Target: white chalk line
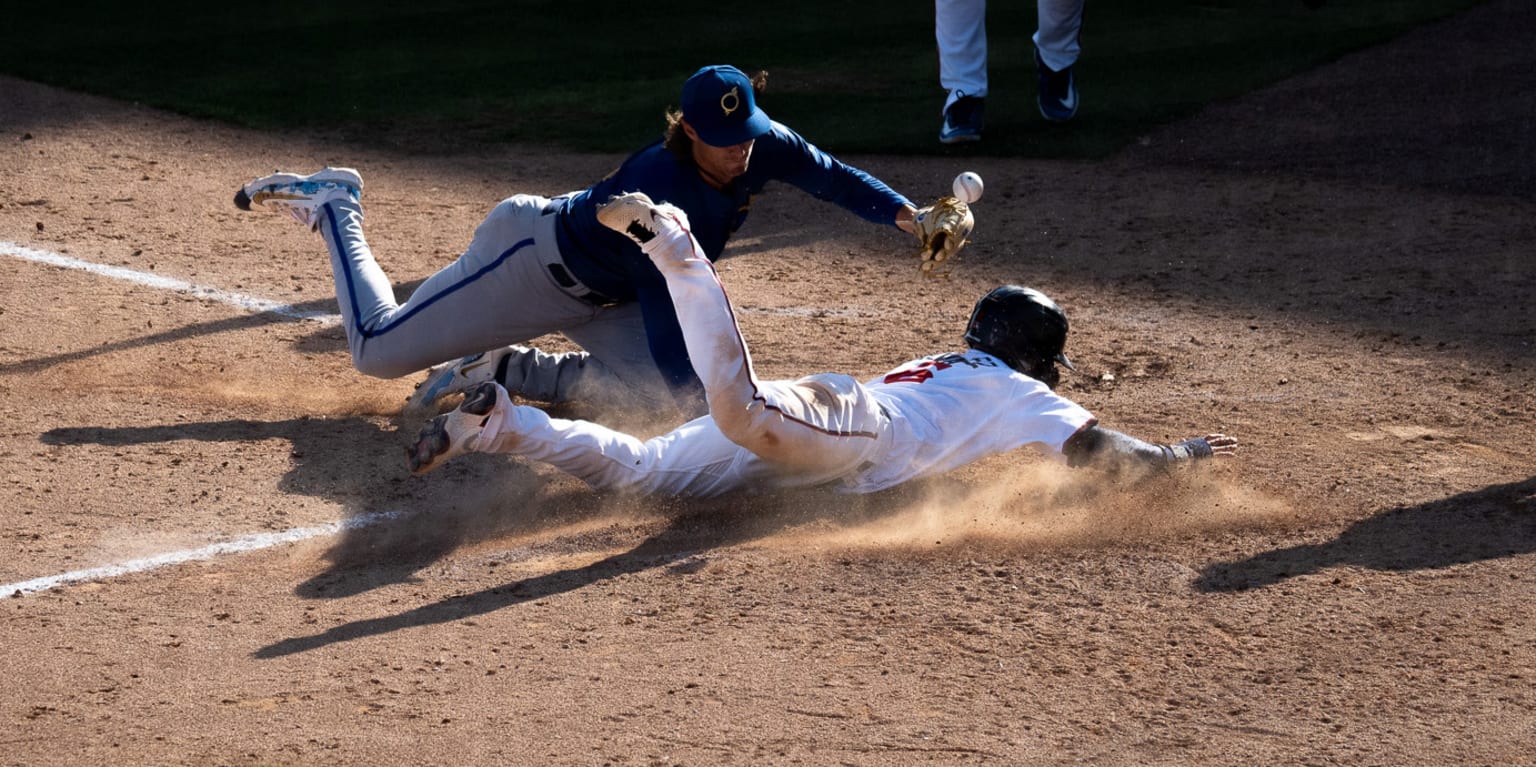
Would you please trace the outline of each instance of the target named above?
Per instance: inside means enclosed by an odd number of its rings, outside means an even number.
[[[366,527],[402,516],[404,512],[393,511],[374,513],[314,527],[296,528],[281,532],[253,534],[194,549],[179,551],[0,586],[0,596],[19,596],[48,590],[63,585],[114,577],[188,562],[205,560],[224,554],[248,552]],[[300,310],[292,305],[191,283],[154,274],[90,262],[1,240],[0,254],[57,267],[72,269],[155,288],[173,291],[226,304],[255,313],[269,313],[300,320],[316,320],[329,324],[341,322],[338,314]]]
[[[386,511],[373,513],[313,527],[295,528],[280,532],[252,534],[194,549],[176,551],[149,557],[24,581],[0,586],[0,597],[19,596],[48,590],[59,586],[120,576],[183,563],[206,560],[224,554],[249,552],[350,530],[360,529],[404,516],[404,511]]]
[[[150,273],[90,262],[46,251],[29,248],[10,242],[0,241],[0,254],[57,267],[79,270],[98,275],[160,289],[168,290],[226,304],[256,313],[269,313],[295,319],[318,320],[329,324],[340,322],[340,316],[334,313],[301,310],[292,305],[187,282]]]

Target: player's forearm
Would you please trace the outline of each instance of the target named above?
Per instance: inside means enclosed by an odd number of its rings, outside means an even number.
[[[1063,453],[1072,467],[1093,467],[1117,476],[1140,476],[1153,469],[1169,468],[1173,465],[1212,457],[1217,452],[1207,438],[1197,438],[1170,445],[1153,444],[1123,433],[1094,425],[1085,428],[1072,436],[1063,446]]]

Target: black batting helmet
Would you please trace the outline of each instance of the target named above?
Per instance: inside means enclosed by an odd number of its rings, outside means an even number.
[[[994,289],[977,301],[963,337],[970,347],[992,354],[1016,370],[1053,386],[1059,378],[1054,363],[1059,363],[1075,371],[1074,366],[1063,352],[1069,327],[1065,314],[1055,302],[1038,290],[1014,285],[1004,285]]]

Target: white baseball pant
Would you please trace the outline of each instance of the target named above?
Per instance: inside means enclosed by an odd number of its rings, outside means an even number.
[[[940,64],[940,83],[949,93],[945,110],[962,95],[984,97],[988,95],[988,46],[985,25],[986,0],[935,0],[935,32]],[[1054,71],[1060,71],[1074,64],[1078,58],[1085,0],[1038,0],[1037,5],[1037,29],[1032,39],[1046,65]]]

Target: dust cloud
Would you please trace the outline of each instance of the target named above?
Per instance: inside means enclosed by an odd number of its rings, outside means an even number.
[[[1295,516],[1288,503],[1245,485],[1214,466],[1211,471],[1188,471],[1153,477],[1129,487],[1114,486],[1094,472],[1074,470],[1054,464],[1038,463],[1015,467],[989,480],[967,484],[948,482],[929,484],[912,497],[881,514],[868,515],[852,524],[789,530],[774,539],[780,544],[798,547],[897,548],[926,547],[967,541],[1030,548],[1068,548],[1131,544],[1140,541],[1173,538],[1197,533],[1263,527]]]

